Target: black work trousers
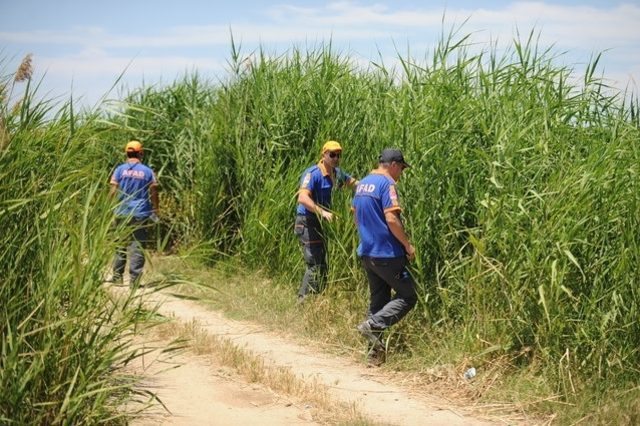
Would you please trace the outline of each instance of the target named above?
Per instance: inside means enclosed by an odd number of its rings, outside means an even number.
[[[401,320],[415,305],[417,301],[417,295],[415,283],[408,270],[406,257],[382,258],[362,257],[361,261],[368,279],[370,292],[370,302],[368,314],[368,319],[372,329],[381,331],[386,329]],[[395,294],[392,298],[392,289]]]

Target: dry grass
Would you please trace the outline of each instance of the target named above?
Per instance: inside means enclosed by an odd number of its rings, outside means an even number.
[[[558,397],[553,397],[536,400],[528,399],[520,399],[512,386],[508,386],[504,379],[513,368],[506,357],[499,357],[494,360],[485,363],[478,370],[478,375],[472,379],[464,379],[464,373],[471,364],[469,360],[463,360],[456,364],[441,364],[433,367],[407,371],[395,372],[392,378],[395,382],[411,389],[415,392],[424,396],[437,395],[461,407],[466,407],[475,417],[495,420],[498,418],[508,424],[525,424],[544,425],[553,424],[555,415],[542,416],[534,413],[539,411],[531,409],[542,402],[554,402]]]
[[[2,152],[9,143],[10,137],[10,136],[6,128],[4,117],[0,116],[0,152]],[[0,98],[0,102],[2,101]]]

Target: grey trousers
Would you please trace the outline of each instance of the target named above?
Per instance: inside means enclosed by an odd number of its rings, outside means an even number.
[[[128,251],[129,259],[129,267],[130,281],[131,285],[137,284],[141,277],[145,263],[145,259],[143,249],[148,240],[147,235],[148,221],[145,219],[136,219],[134,218],[127,221],[127,226],[131,227],[131,233],[127,239],[119,242],[113,262],[113,280],[121,280],[124,273]],[[120,224],[128,219],[117,219],[115,223]]]
[[[415,305],[418,299],[415,283],[407,268],[407,261],[406,257],[390,258],[382,258],[362,257],[361,261],[368,278],[370,293],[370,303],[368,313],[368,319],[372,329],[382,331],[401,320]],[[392,289],[395,294],[391,297]]]
[[[310,293],[320,293],[325,289],[327,276],[326,243],[319,219],[315,216],[297,215],[296,218],[294,231],[299,240],[306,266],[306,269],[298,291],[298,296],[303,297]]]

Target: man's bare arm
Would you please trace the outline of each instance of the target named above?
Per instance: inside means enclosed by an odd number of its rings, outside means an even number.
[[[388,225],[391,232],[405,248],[406,253],[408,260],[413,260],[415,256],[415,249],[412,244],[411,244],[407,235],[400,220],[398,211],[385,211],[385,219]]]

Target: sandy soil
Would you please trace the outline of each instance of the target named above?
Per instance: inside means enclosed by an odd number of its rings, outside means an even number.
[[[163,425],[235,425],[256,424],[257,418],[262,425],[315,425],[309,407],[300,406],[258,385],[245,383],[223,367],[212,364],[209,359],[192,355],[187,353],[171,356],[170,360],[165,359],[157,350],[140,359],[134,368],[146,377],[143,384],[148,389],[155,392],[167,409],[157,404],[141,418],[135,419],[130,424],[140,426]]]
[[[370,368],[346,359],[325,354],[315,349],[290,341],[255,324],[232,320],[195,302],[157,294],[148,297],[160,304],[159,313],[185,323],[195,321],[208,333],[227,340],[262,358],[267,366],[289,369],[300,379],[324,385],[333,399],[354,404],[357,410],[376,423],[398,425],[477,425],[506,424],[498,419],[479,418],[437,396],[424,396],[390,383],[380,369]],[[169,412],[160,407],[146,418],[137,420],[132,424],[141,425],[161,424],[194,425],[260,424],[265,425],[316,424],[312,421],[310,407],[302,403],[295,403],[260,386],[248,384],[221,366],[211,364],[211,359],[197,356],[187,352],[171,359],[172,365],[157,359],[157,354],[148,354],[139,366],[147,378],[146,383],[159,397]]]

